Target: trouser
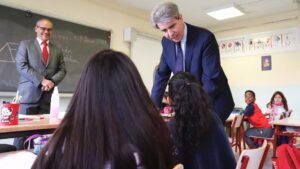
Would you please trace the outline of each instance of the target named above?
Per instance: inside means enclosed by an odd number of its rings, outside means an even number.
[[[52,92],[50,91],[48,92],[43,92],[42,96],[41,97],[37,103],[21,103],[20,106],[19,113],[22,114],[32,115],[35,114],[49,114],[50,112],[50,107]]]
[[[268,127],[270,128],[249,128],[245,133],[245,141],[249,148],[255,148],[259,147],[259,146],[258,142],[254,142],[250,137],[251,136],[263,137],[270,138],[273,136],[274,131],[272,127]]]

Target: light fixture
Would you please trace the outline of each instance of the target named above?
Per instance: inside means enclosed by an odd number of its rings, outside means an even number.
[[[223,20],[235,17],[244,15],[244,13],[233,4],[228,4],[230,5],[226,5],[219,7],[214,8],[207,10],[206,14],[218,20]]]

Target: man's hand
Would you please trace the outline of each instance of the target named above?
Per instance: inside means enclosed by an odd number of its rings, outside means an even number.
[[[41,83],[42,87],[41,86],[42,91],[47,91],[51,90],[54,86],[55,84],[50,80],[44,78]]]

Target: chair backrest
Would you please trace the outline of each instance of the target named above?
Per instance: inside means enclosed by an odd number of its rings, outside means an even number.
[[[293,111],[294,110],[289,110],[285,113],[287,113],[287,117],[290,117]]]
[[[244,115],[242,113],[241,115],[237,115],[235,116],[233,121],[231,125],[231,128],[239,128],[242,124]]]
[[[292,113],[292,110],[288,110],[287,112],[283,113],[280,117],[280,119],[282,119],[290,117]]]
[[[237,164],[236,169],[262,169],[267,156],[268,151],[270,146],[267,142],[266,140],[265,140],[262,146],[256,149],[251,149],[243,150],[238,160]]]
[[[182,164],[178,164],[172,169],[184,169],[184,166]]]

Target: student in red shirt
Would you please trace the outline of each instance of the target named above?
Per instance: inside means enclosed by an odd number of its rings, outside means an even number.
[[[249,123],[253,126],[253,127],[246,130],[245,135],[245,140],[247,145],[251,148],[255,148],[259,147],[258,143],[253,141],[250,137],[251,136],[264,137],[271,138],[273,135],[273,130],[271,125],[269,124],[267,119],[258,106],[255,102],[255,93],[251,90],[247,90],[245,93],[245,101],[247,105],[247,106],[244,112],[243,112],[246,117],[247,115]]]

